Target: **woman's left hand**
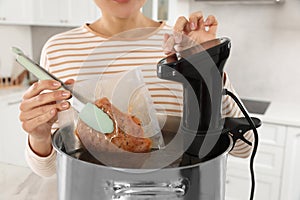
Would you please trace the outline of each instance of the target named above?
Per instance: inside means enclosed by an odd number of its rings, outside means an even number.
[[[209,15],[205,20],[202,13],[203,12],[196,12],[190,15],[189,20],[182,16],[178,18],[175,25],[173,29],[174,31],[173,35],[166,34],[164,39],[164,43],[163,48],[165,53],[168,54],[175,51],[179,51],[183,49],[183,48],[187,48],[193,44],[199,44],[216,38],[216,34],[218,23],[214,15]]]

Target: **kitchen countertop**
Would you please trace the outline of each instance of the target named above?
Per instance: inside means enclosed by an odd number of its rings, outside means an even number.
[[[27,167],[22,167],[8,164],[4,163],[0,163],[0,199],[3,200],[53,200],[57,199],[57,185],[56,180],[57,182],[56,176],[49,178],[42,178],[36,175]]]
[[[278,102],[274,101],[276,102],[271,102],[268,108],[265,113],[266,114],[256,114],[250,113],[250,116],[257,117],[266,123],[271,123],[281,125],[300,127],[300,104],[292,103],[286,103]]]
[[[0,101],[5,101],[7,99],[14,99],[14,97],[16,101],[20,101],[24,93],[28,87],[18,86],[20,87],[3,88],[0,89]]]
[[[24,92],[28,87],[24,86],[10,86],[12,87],[8,87],[2,88],[0,90],[0,97],[6,96],[8,95],[12,95]]]

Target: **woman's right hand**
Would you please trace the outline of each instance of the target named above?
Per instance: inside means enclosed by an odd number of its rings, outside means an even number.
[[[29,135],[29,144],[32,150],[37,154],[41,156],[46,156],[50,154],[52,150],[51,139],[51,128],[53,124],[57,119],[57,113],[60,111],[67,110],[70,106],[69,101],[65,101],[71,97],[70,92],[65,90],[58,90],[61,85],[59,82],[51,80],[42,80],[34,83],[25,93],[22,101],[20,105],[20,113],[19,118],[22,123],[22,127]],[[73,84],[75,80],[71,80],[66,81],[66,84]]]
[[[173,34],[165,34],[164,39],[163,49],[166,55],[170,54],[184,50],[193,46],[216,38],[216,34],[218,25],[218,22],[215,16],[210,15],[205,19],[202,12],[198,11],[191,14],[187,20],[184,16],[179,17],[176,22],[173,29]]]

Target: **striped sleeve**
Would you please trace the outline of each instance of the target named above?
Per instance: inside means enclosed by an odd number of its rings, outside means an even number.
[[[224,96],[222,102],[222,111],[223,117],[244,117],[243,113],[240,110],[238,106],[231,97],[227,96]],[[235,145],[233,149],[230,153],[232,155],[237,157],[246,158],[249,156],[253,148],[241,140],[237,140]],[[237,96],[237,94],[229,80],[227,75],[225,73],[225,82],[224,87],[233,93]],[[249,131],[245,133],[244,137],[249,141],[253,143],[254,138],[253,133],[253,131]]]
[[[52,150],[52,151],[49,156],[45,157],[38,156],[31,148],[27,138],[25,153],[25,158],[27,163],[33,172],[42,177],[50,177],[55,174],[56,170],[56,153],[53,147]]]

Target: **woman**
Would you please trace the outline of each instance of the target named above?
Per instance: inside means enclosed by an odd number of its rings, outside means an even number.
[[[178,33],[182,33],[199,43],[213,39],[216,37],[217,22],[214,16],[208,16],[205,20],[201,12],[191,14],[189,18],[179,17],[174,27],[174,35],[167,34],[164,30],[171,30],[164,22],[156,22],[144,16],[139,10],[147,0],[95,0],[96,5],[101,9],[102,15],[100,19],[91,24],[86,24],[80,27],[64,33],[59,34],[51,38],[45,45],[42,52],[41,61],[41,65],[64,81],[68,84],[74,83],[74,78],[77,81],[84,80],[96,77],[102,74],[110,74],[128,70],[130,67],[144,65],[143,71],[145,80],[155,103],[170,106],[163,109],[167,112],[180,112],[180,104],[172,99],[172,92],[177,91],[182,92],[173,84],[165,83],[163,87],[157,86],[151,88],[152,83],[158,82],[155,72],[156,63],[167,54],[173,51],[177,44],[181,43],[182,37]],[[70,92],[66,91],[57,90],[60,86],[59,82],[47,80],[34,83],[25,93],[22,101],[20,105],[20,118],[23,128],[28,134],[28,144],[26,150],[26,158],[29,165],[33,171],[42,176],[52,176],[55,172],[55,154],[51,142],[51,129],[54,123],[57,119],[57,113],[69,109],[70,103],[67,101],[70,97]],[[241,113],[233,101],[226,97],[223,101],[223,115],[236,117],[241,115]],[[114,56],[120,54],[124,49],[123,42],[128,40],[140,42],[135,48],[128,57],[116,59]],[[252,149],[240,140],[231,154],[242,157],[247,157]],[[115,64],[109,64],[109,67],[103,67],[99,62],[107,66],[107,59],[109,62],[111,58],[122,62]],[[136,31],[134,36],[119,33],[140,28],[141,31]],[[233,90],[226,75],[224,75],[224,84],[229,90]],[[251,141],[254,139],[250,131],[246,134],[246,138]],[[109,39],[111,37],[120,42],[112,44]],[[171,94],[167,95],[165,88],[172,89]]]

